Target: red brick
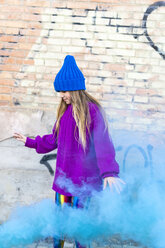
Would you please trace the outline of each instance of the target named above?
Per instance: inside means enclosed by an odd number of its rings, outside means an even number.
[[[38,6],[44,8],[45,7],[49,7],[50,5],[49,1],[37,0],[29,0],[25,2],[24,5],[27,6]]]
[[[136,94],[139,95],[156,95],[157,93],[157,91],[152,89],[145,89],[139,88],[136,90]]]
[[[104,70],[119,71],[125,71],[126,69],[125,70],[125,65],[121,64],[105,64],[104,66]]]
[[[26,94],[27,90],[26,88],[16,87],[13,88],[13,93],[17,93]]]
[[[3,71],[0,73],[0,80],[3,79],[1,80],[9,79],[13,79],[11,72]]]
[[[10,56],[12,57],[25,58],[25,51],[21,50],[23,51],[18,50],[14,50],[12,51]]]
[[[12,79],[4,79],[6,78],[2,79],[0,77],[0,85],[11,86],[15,85],[14,84],[14,80]]]
[[[11,71],[19,71],[19,69],[20,67],[16,65],[0,65],[0,70]]]
[[[3,86],[5,87],[0,87],[0,94],[7,93],[11,93],[12,92],[12,88],[11,87],[7,87]]]
[[[10,95],[0,94],[0,101],[10,101],[12,97]]]
[[[0,105],[1,107],[5,106],[9,106],[9,102],[7,101],[0,101]]]
[[[89,5],[89,2],[83,2],[79,1],[81,2],[68,1],[67,3],[67,7],[69,8],[78,9],[91,9],[95,10],[97,5],[95,4],[97,3],[90,3]]]

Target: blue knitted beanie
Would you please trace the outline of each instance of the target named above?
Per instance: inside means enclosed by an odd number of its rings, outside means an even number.
[[[62,66],[60,70],[57,74],[54,81],[54,85],[55,91],[59,92],[60,91],[70,91],[81,90],[85,90],[85,79],[82,72],[81,72],[76,63],[74,56],[68,55],[67,55],[64,60],[63,66]]]

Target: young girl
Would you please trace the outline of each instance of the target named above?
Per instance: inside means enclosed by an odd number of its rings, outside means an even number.
[[[115,152],[113,144],[109,134],[105,113],[99,102],[86,91],[85,84],[85,78],[77,65],[74,57],[68,54],[65,59],[62,67],[55,77],[54,84],[55,90],[61,94],[61,100],[57,112],[57,117],[51,134],[47,134],[42,137],[38,135],[34,140],[18,133],[13,134],[16,139],[24,142],[26,147],[35,149],[37,153],[47,153],[57,149],[56,170],[52,188],[56,192],[55,197],[55,201],[58,205],[62,205],[64,202],[74,207],[82,207],[86,206],[93,192],[99,191],[106,187],[108,183],[112,191],[113,187],[120,193],[122,184],[126,184],[119,177],[119,166],[115,159]],[[61,239],[54,238],[54,247],[63,247],[64,243]],[[81,245],[76,241],[76,247],[81,247]]]

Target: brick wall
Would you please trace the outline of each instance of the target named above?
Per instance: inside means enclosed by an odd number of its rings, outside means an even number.
[[[13,139],[13,133],[16,131],[28,136],[33,136],[45,134],[51,130],[55,120],[56,111],[59,101],[59,96],[54,90],[53,83],[55,75],[59,70],[66,55],[70,54],[74,55],[78,64],[86,78],[86,85],[87,91],[99,99],[106,111],[113,134],[117,157],[121,171],[128,170],[131,166],[146,167],[146,170],[152,170],[161,166],[164,168],[164,152],[164,138],[163,134],[165,126],[165,85],[164,81],[165,75],[165,1],[156,2],[149,0],[101,0],[62,1],[30,0],[26,1],[16,0],[0,0],[0,131],[0,186],[1,190],[0,197],[0,223],[6,220],[14,207],[20,204],[27,205],[45,198],[54,198],[54,193],[51,189],[53,178],[51,170],[55,171],[55,155],[53,160],[48,156],[46,162],[50,163],[50,168],[41,163],[44,154],[37,154],[33,149],[26,149],[22,143]],[[134,163],[129,162],[129,158],[134,158]],[[54,156],[57,151],[53,151]]]
[[[1,111],[32,111],[36,110],[49,111],[54,111],[60,101],[53,87],[54,77],[61,67],[64,57],[68,54],[74,55],[86,79],[86,85],[87,91],[99,99],[105,108],[112,127],[118,129],[138,130],[163,131],[165,126],[164,114],[165,94],[165,85],[164,81],[165,73],[165,1],[156,2],[149,0],[142,1],[130,0],[119,1],[111,0],[51,1],[27,1],[11,0],[5,1],[1,0],[0,27],[0,101]]]

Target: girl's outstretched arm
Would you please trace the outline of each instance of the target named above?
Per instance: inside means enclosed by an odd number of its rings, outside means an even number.
[[[34,138],[36,139],[32,139],[23,135],[15,133],[14,136],[16,139],[21,141],[25,143],[25,146],[31,148],[35,149],[37,153],[47,153],[57,148],[57,135],[55,131],[55,125],[54,127],[51,134],[48,134],[41,137],[39,135]]]
[[[24,142],[25,144],[26,140],[26,136],[23,135],[19,133],[14,133],[13,137],[20,141]]]

